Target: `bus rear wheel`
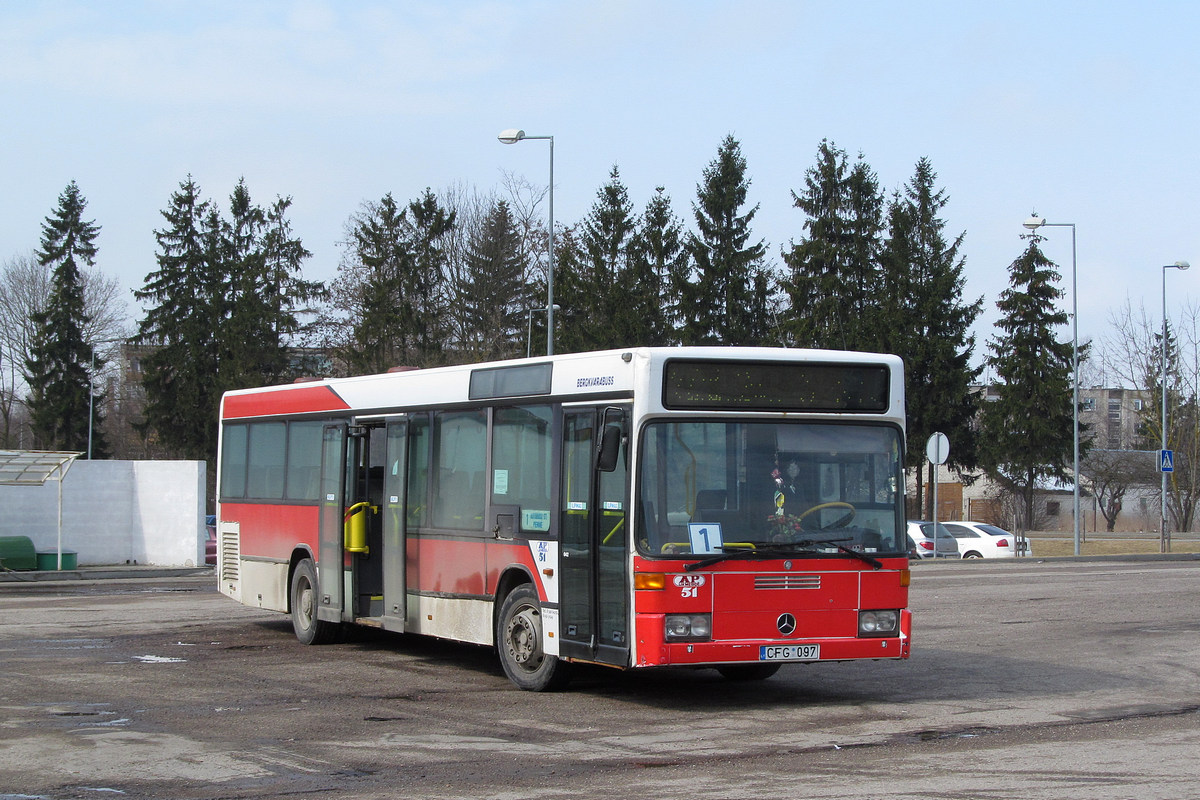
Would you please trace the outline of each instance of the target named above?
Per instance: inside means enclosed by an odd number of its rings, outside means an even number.
[[[569,665],[555,656],[545,653],[543,649],[543,625],[540,605],[535,589],[529,584],[522,584],[507,595],[502,603],[496,624],[496,646],[503,669],[509,679],[521,689],[529,691],[545,691],[563,688],[569,679]]]
[[[290,589],[290,603],[292,624],[296,635],[300,642],[307,645],[316,645],[328,643],[336,639],[339,629],[339,625],[318,618],[318,585],[316,569],[312,559],[305,558],[298,563],[292,577]]]

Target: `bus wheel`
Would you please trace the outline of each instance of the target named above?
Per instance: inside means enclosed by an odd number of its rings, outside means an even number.
[[[567,684],[569,665],[556,657],[545,653],[542,646],[543,634],[541,610],[536,592],[530,584],[522,584],[507,595],[502,604],[496,625],[496,640],[499,659],[508,678],[521,689],[529,691],[545,691],[561,688]]]
[[[297,565],[291,581],[290,594],[291,619],[296,636],[301,643],[308,645],[324,644],[333,641],[336,637],[338,630],[337,624],[319,619],[317,615],[318,599],[318,588],[316,570],[312,560],[307,558],[300,561]]]
[[[717,667],[718,672],[726,679],[732,681],[743,681],[764,680],[776,674],[780,668],[781,664],[759,663],[745,664],[728,665]]]

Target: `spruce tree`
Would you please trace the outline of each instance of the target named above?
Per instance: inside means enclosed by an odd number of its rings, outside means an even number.
[[[135,297],[149,306],[138,328],[137,341],[149,351],[142,360],[146,402],[143,427],[153,430],[170,451],[189,459],[213,459],[216,452],[217,413],[222,386],[219,378],[220,356],[217,329],[226,319],[224,291],[228,288],[219,271],[224,247],[220,220],[215,209],[200,197],[200,189],[190,174],[170,198],[169,207],[161,212],[167,225],[156,232],[158,269],[147,275],[143,288],[135,292]]]
[[[442,207],[431,190],[427,189],[422,197],[403,207],[389,193],[376,203],[367,203],[347,224],[347,244],[338,280],[333,284],[333,304],[343,319],[325,323],[334,330],[346,330],[335,344],[352,375],[376,373],[398,365],[426,367],[445,363],[445,344],[450,335],[447,289],[449,236],[455,225],[455,213]]]
[[[406,363],[426,367],[444,363],[446,342],[450,335],[451,327],[448,315],[448,256],[449,237],[456,224],[456,213],[442,206],[435,194],[427,187],[423,195],[409,204],[409,240],[413,256],[411,269],[403,282],[403,304],[413,330],[412,349]]]
[[[1055,309],[1055,303],[1063,294],[1056,284],[1060,277],[1055,265],[1039,250],[1040,237],[1031,233],[1026,251],[1010,265],[1010,287],[1003,292],[997,305],[1002,315],[997,324],[1002,333],[990,340],[987,362],[1000,382],[998,399],[983,404],[981,460],[988,472],[1007,489],[1020,498],[1023,519],[1018,519],[1019,529],[1026,530],[1035,523],[1034,496],[1038,483],[1046,479],[1068,480],[1073,456],[1072,374],[1072,344],[1055,339],[1055,329],[1069,322],[1067,312]]]
[[[669,287],[687,280],[690,262],[685,248],[683,227],[672,211],[670,200],[663,187],[658,187],[642,214],[632,249],[629,281],[631,304],[638,312],[631,326],[629,345],[656,346],[672,345],[678,342],[677,328],[685,316],[677,295],[669,291]]]
[[[298,314],[307,309],[308,302],[323,296],[323,284],[301,278],[302,263],[312,255],[293,234],[287,212],[291,205],[291,198],[278,198],[268,210],[251,203],[248,190],[241,180],[230,197],[230,219],[221,225],[224,240],[218,279],[225,286],[217,299],[223,323],[216,329],[220,345],[223,389],[268,385],[294,377],[290,346],[302,327]]]
[[[520,233],[506,201],[500,200],[493,206],[471,238],[465,257],[463,281],[456,287],[456,302],[460,304],[467,324],[463,355],[474,360],[493,360],[514,357],[521,354],[520,342],[525,338],[526,312],[534,301],[527,278],[528,265],[523,257]]]
[[[793,203],[807,215],[805,237],[782,256],[790,271],[784,285],[791,302],[784,326],[789,343],[799,346],[868,351],[878,345],[879,259],[883,202],[876,175],[861,156],[851,169],[845,152],[824,139],[819,146],[817,164],[806,172],[806,188],[802,194],[793,193]]]
[[[287,215],[292,203],[292,197],[277,197],[267,211],[259,246],[263,255],[261,280],[258,287],[261,315],[259,323],[266,349],[264,360],[273,376],[270,381],[294,378],[290,347],[307,329],[300,316],[315,313],[314,303],[328,297],[328,291],[322,282],[306,280],[302,276],[303,263],[313,255],[293,232],[291,222]]]
[[[636,223],[626,187],[621,181],[618,168],[613,165],[608,182],[601,187],[588,214],[580,225],[576,236],[565,238],[561,250],[563,256],[556,284],[556,299],[562,305],[561,324],[556,339],[560,352],[580,352],[629,346],[636,318],[641,310],[631,307],[630,258]]]
[[[975,343],[970,328],[981,312],[983,300],[964,301],[964,260],[958,255],[965,233],[948,243],[944,237],[945,221],[939,216],[948,201],[944,191],[936,188],[936,175],[928,159],[920,159],[912,179],[892,199],[888,212],[889,232],[882,254],[881,292],[877,296],[871,317],[877,321],[875,348],[900,355],[905,361],[908,455],[908,467],[918,467],[924,463],[924,443],[935,430],[947,434],[952,444],[949,466],[961,470],[977,466],[977,400],[971,388],[982,369],[971,366]],[[924,474],[917,470],[918,514],[922,513]]]
[[[228,390],[276,383],[292,377],[290,347],[301,326],[298,316],[307,302],[324,294],[322,284],[301,278],[301,263],[311,255],[293,234],[287,214],[292,199],[279,197],[267,211],[254,203],[243,179],[239,180],[230,197],[229,217],[224,219],[216,205],[201,198],[199,187],[190,175],[172,196],[169,208],[162,212],[167,225],[156,233],[158,266],[135,296],[149,305],[139,326],[138,341],[147,347],[143,381],[147,397],[143,428],[154,430],[168,449],[183,457],[212,460],[216,456],[215,421],[221,394]]]
[[[677,281],[673,289],[678,293],[687,312],[681,328],[681,340],[685,344],[757,345],[770,343],[774,326],[770,311],[770,296],[774,288],[763,263],[766,247],[762,241],[752,244],[750,224],[758,209],[757,205],[740,214],[746,202],[750,183],[746,175],[747,164],[736,139],[729,134],[721,143],[716,157],[704,171],[693,209],[698,232],[690,235],[687,246],[695,274],[687,282]]]
[[[366,204],[363,211],[352,219],[349,228],[349,249],[335,289],[350,314],[350,338],[340,350],[351,374],[370,374],[382,372],[394,366],[404,365],[410,331],[398,310],[403,291],[404,276],[412,269],[413,256],[408,247],[406,213],[389,192],[377,203]]]
[[[230,197],[230,220],[222,225],[222,249],[218,256],[222,262],[216,278],[222,284],[214,295],[214,313],[221,322],[215,329],[223,378],[223,389],[262,385],[269,382],[283,371],[283,365],[261,323],[265,309],[272,301],[264,292],[266,264],[260,241],[266,221],[264,211],[252,202],[245,180],[240,179]]]
[[[41,266],[52,270],[50,294],[44,310],[33,315],[34,335],[29,357],[26,361],[26,378],[30,392],[28,403],[36,446],[40,448],[88,452],[90,434],[92,456],[104,454],[107,449],[98,424],[102,419],[103,396],[95,396],[91,380],[91,372],[103,365],[96,357],[93,346],[85,340],[84,331],[90,320],[85,311],[82,268],[93,266],[98,251],[96,241],[100,227],[82,218],[87,204],[73,180],[59,197],[57,210],[43,223],[41,245],[36,257]]]

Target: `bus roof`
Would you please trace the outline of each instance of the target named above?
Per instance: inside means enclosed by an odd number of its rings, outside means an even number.
[[[769,362],[885,366],[892,377],[889,408],[903,416],[902,363],[898,356],[847,351],[754,347],[663,347],[620,349],[391,372],[364,376],[310,380],[290,384],[228,391],[222,398],[221,419],[242,419],[268,416],[382,412],[403,407],[433,407],[461,405],[504,398],[604,399],[632,396],[636,390],[646,391],[670,360]]]

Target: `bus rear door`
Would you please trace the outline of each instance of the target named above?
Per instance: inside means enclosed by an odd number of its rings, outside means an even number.
[[[383,482],[382,513],[382,534],[383,624],[386,629],[404,633],[407,614],[406,589],[407,507],[407,449],[408,421],[394,420],[387,423],[386,452]]]
[[[321,463],[318,570],[318,596],[317,619],[340,624],[344,605],[346,558],[344,547],[344,523],[347,462],[346,457],[347,426],[344,422],[325,425],[323,433]]]

